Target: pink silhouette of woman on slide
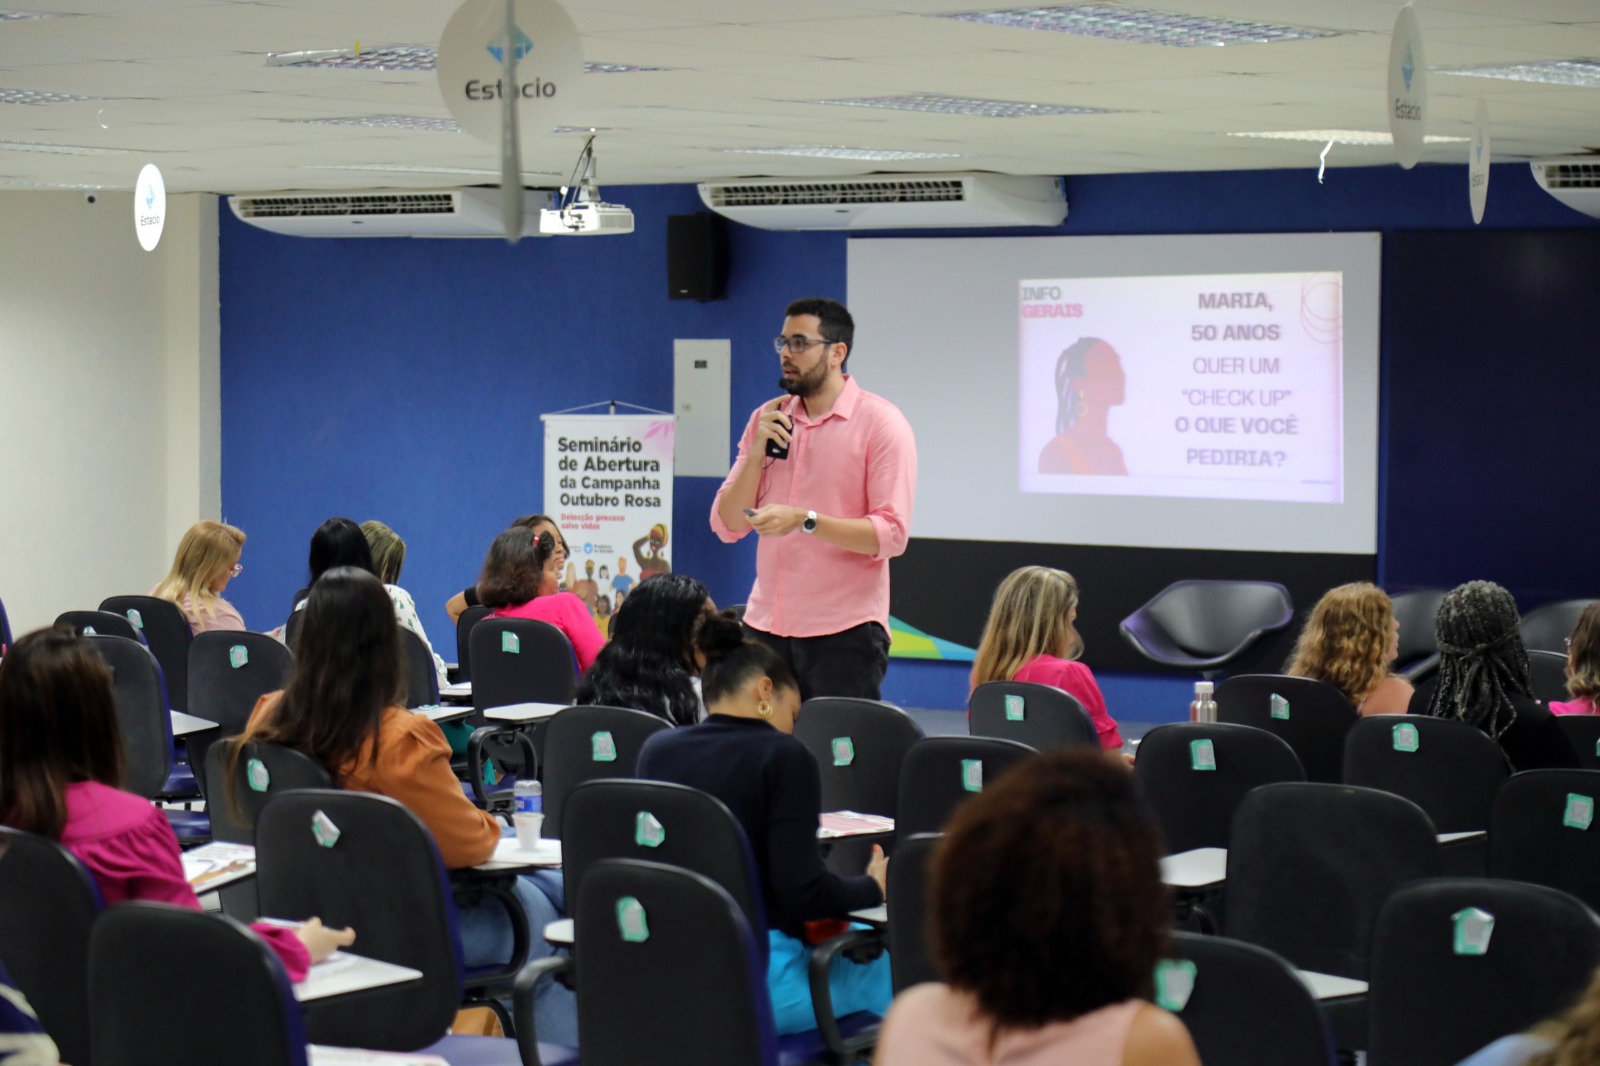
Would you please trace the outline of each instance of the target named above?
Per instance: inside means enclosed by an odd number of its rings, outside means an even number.
[[[1110,408],[1125,402],[1126,377],[1118,354],[1112,346],[1099,338],[1085,337],[1063,351],[1056,366],[1056,386],[1059,402],[1055,435],[1040,451],[1038,470],[1043,474],[1128,475],[1121,447],[1106,434]]]

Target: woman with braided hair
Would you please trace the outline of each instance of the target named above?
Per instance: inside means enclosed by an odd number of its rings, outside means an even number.
[[[1126,377],[1117,351],[1101,338],[1084,337],[1063,351],[1058,359],[1055,381],[1058,404],[1056,436],[1046,443],[1039,456],[1038,472],[1053,474],[1127,475],[1128,471],[1121,448],[1108,434],[1109,408],[1125,403]]]
[[[1418,690],[1410,702],[1409,713],[1461,720],[1477,727],[1500,743],[1513,772],[1539,768],[1577,768],[1577,759],[1551,713],[1531,696],[1529,659],[1518,628],[1519,618],[1514,600],[1507,590],[1493,582],[1473,581],[1454,588],[1440,605],[1435,625],[1441,661],[1436,681]]]
[[[1600,1061],[1600,971],[1581,999],[1566,1012],[1555,1018],[1535,1026],[1530,1032],[1508,1036],[1494,1042],[1462,1062],[1458,1066],[1589,1066]]]

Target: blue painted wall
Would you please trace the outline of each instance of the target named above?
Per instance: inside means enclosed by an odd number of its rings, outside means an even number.
[[[278,237],[238,223],[221,207],[222,391],[222,495],[225,518],[247,530],[246,571],[228,590],[252,628],[269,629],[286,615],[292,593],[304,583],[308,536],[329,515],[384,519],[409,542],[403,583],[415,594],[426,625],[448,659],[452,643],[441,604],[475,577],[485,547],[512,516],[543,508],[541,413],[612,399],[667,410],[672,404],[672,339],[723,336],[734,342],[732,442],[748,411],[775,393],[775,359],[769,347],[787,300],[803,295],[845,296],[846,235],[775,233],[732,226],[728,299],[703,305],[666,298],[665,219],[701,208],[690,186],[607,187],[608,199],[633,207],[638,230],[626,237],[500,241],[316,240]],[[1068,179],[1070,215],[1060,234],[1208,233],[1347,230],[1471,230],[1464,167],[1330,169],[1323,185],[1310,170],[1097,176]],[[676,481],[674,568],[703,578],[719,603],[743,601],[753,576],[753,545],[722,546],[704,523],[716,482],[684,477]],[[1524,164],[1496,166],[1485,227],[1524,229],[1594,227],[1538,190]],[[962,667],[896,662],[887,695],[914,706],[956,706],[965,702]],[[851,368],[871,387],[870,352]],[[1383,499],[1415,487],[1383,481]],[[1385,579],[1404,587],[1408,574],[1388,571]]]

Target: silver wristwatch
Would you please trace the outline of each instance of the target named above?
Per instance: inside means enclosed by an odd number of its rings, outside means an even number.
[[[817,512],[813,510],[808,510],[801,526],[802,531],[807,534],[814,534],[817,528],[818,518]]]

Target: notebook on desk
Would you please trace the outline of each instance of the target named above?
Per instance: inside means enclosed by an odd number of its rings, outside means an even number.
[[[883,833],[893,833],[895,826],[895,819],[885,816],[859,813],[852,811],[823,812],[819,819],[818,838],[823,840]]]
[[[209,892],[226,885],[256,875],[256,849],[250,845],[214,842],[182,853],[181,860],[185,877],[196,893]]]

